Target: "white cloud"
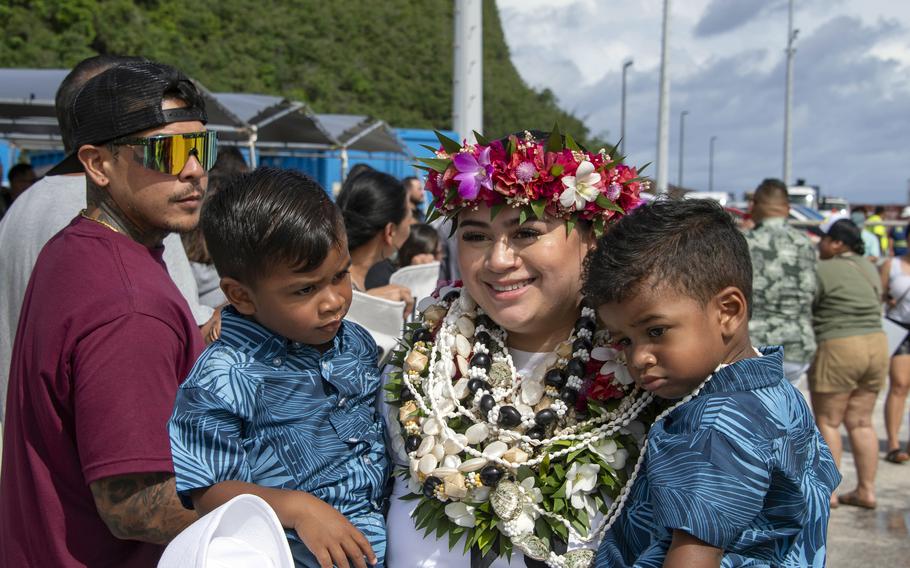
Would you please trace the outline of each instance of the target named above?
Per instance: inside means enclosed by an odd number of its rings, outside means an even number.
[[[795,25],[799,30],[795,63],[793,133],[793,175],[822,186],[823,193],[864,201],[905,202],[910,171],[906,157],[910,146],[910,4],[882,0],[802,0],[796,4]],[[678,175],[679,111],[690,110],[686,123],[685,184],[706,190],[709,137],[718,136],[715,157],[715,188],[741,192],[752,188],[764,177],[781,175],[783,128],[784,72],[787,14],[785,0],[749,4],[715,0],[691,0],[673,3],[671,26],[671,137],[670,180],[675,183]],[[516,67],[530,85],[550,88],[566,108],[585,118],[590,130],[619,136],[621,63],[631,56],[635,62],[629,73],[626,147],[634,164],[655,160],[658,75],[662,0],[642,0],[629,12],[629,2],[577,0],[556,4],[540,0],[496,0]]]

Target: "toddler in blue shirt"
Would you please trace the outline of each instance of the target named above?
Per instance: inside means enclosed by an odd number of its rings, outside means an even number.
[[[841,478],[801,394],[784,379],[781,347],[754,350],[748,334],[752,271],[748,245],[729,215],[715,202],[704,200],[660,201],[643,206],[614,225],[588,257],[584,290],[627,360],[627,368],[639,386],[668,402],[652,427],[623,511],[604,539],[595,566],[677,567],[792,566],[824,566],[830,495]]]
[[[359,325],[343,320],[351,302],[350,261],[341,214],[317,182],[293,171],[262,168],[235,178],[206,199],[201,216],[201,228],[230,306],[223,309],[220,337],[204,351],[180,389],[169,426],[177,490],[185,505],[205,514],[239,494],[255,494],[270,503],[285,528],[297,566],[313,567],[382,565],[385,551],[384,490],[389,471],[382,422],[374,406],[380,385],[376,344]]]

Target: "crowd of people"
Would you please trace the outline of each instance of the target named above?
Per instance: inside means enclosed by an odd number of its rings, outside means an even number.
[[[76,65],[57,90],[56,112],[67,157],[37,182],[31,168],[15,166],[0,225],[0,383],[3,441],[0,481],[0,564],[11,566],[200,566],[201,524],[236,518],[227,508],[244,506],[284,532],[275,543],[238,538],[217,565],[449,567],[822,565],[830,509],[843,505],[873,509],[879,453],[871,418],[880,389],[889,386],[885,409],[889,464],[910,461],[898,438],[910,381],[910,332],[890,343],[883,324],[910,331],[910,257],[904,232],[885,233],[878,217],[835,220],[814,246],[804,230],[790,226],[786,184],[766,178],[754,193],[746,232],[713,200],[641,200],[642,181],[633,167],[578,146],[568,135],[527,132],[465,145],[447,139],[428,166],[426,180],[397,178],[364,165],[354,166],[334,199],[310,177],[290,170],[248,168],[237,148],[219,148],[198,89],[179,69],[137,57],[96,56]],[[345,318],[357,293],[404,304],[398,348],[382,352],[370,330]],[[441,288],[428,299],[393,281],[397,270],[436,264]],[[857,487],[838,491],[844,425],[857,469]],[[427,192],[442,218],[426,224]]]

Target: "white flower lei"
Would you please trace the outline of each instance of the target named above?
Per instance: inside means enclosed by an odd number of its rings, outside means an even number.
[[[574,453],[601,447],[625,433],[654,396],[631,385],[616,408],[578,421],[571,392],[569,405],[559,398],[568,388],[577,394],[584,377],[567,375],[561,391],[542,386],[543,378],[539,372],[528,378],[519,376],[505,343],[505,332],[473,324],[482,312],[464,290],[446,310],[430,349],[428,341],[419,341],[402,352],[401,392],[408,392],[413,401],[404,401],[399,417],[406,438],[410,438],[409,455],[409,489],[426,500],[435,499],[448,503],[444,511],[454,526],[473,527],[476,505],[489,501],[498,520],[499,532],[526,555],[559,568],[591,565],[596,551],[587,547],[560,555],[550,549],[550,543],[536,535],[533,521],[542,515],[564,526],[572,541],[596,544],[620,515],[639,470],[644,453],[643,447],[633,470],[612,503],[592,527],[590,516],[583,535],[566,516],[541,507],[538,469]],[[590,359],[592,339],[602,339],[604,334],[583,327],[575,330],[548,363],[551,368],[566,367],[569,357],[585,362]],[[571,506],[591,504],[592,482],[576,484]],[[543,401],[549,408],[550,429],[537,422],[537,416],[546,411],[533,409]],[[534,473],[519,483],[515,477],[524,466]],[[471,424],[464,432],[457,432],[450,426],[456,422]],[[485,365],[471,365],[478,353],[488,357]],[[594,311],[583,307],[582,318],[594,319]],[[596,475],[599,466],[580,468]],[[437,319],[446,303],[434,307]],[[550,435],[529,435],[535,428]],[[474,340],[485,331],[487,342]],[[615,368],[622,360],[605,362]]]

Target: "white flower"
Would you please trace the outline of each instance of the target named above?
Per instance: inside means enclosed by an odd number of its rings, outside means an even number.
[[[535,487],[535,480],[533,476],[529,476],[519,484],[524,488],[526,494],[533,503],[537,504],[541,503],[543,499],[541,490]]]
[[[529,507],[523,507],[522,511],[514,521],[514,526],[515,532],[519,535],[532,533],[535,529],[535,519],[537,515],[533,509]]]
[[[606,460],[610,460],[616,452],[618,448],[615,440],[607,438],[600,441],[590,446],[592,450]]]
[[[560,196],[560,203],[564,208],[569,209],[581,210],[588,203],[596,200],[599,194],[599,190],[597,186],[601,183],[601,174],[595,171],[594,165],[588,161],[582,161],[577,168],[575,176],[563,176],[562,182],[566,189]]]
[[[623,385],[629,385],[633,383],[634,379],[628,369],[627,365],[617,361],[607,362],[601,367],[600,374],[606,375],[613,372],[616,381]]]
[[[606,347],[598,347],[591,351],[591,358],[604,362],[600,370],[600,374],[605,375],[613,373],[617,382],[623,385],[628,385],[633,383],[634,379],[631,375],[620,351]]]
[[[476,519],[474,514],[475,508],[460,501],[455,501],[446,505],[444,510],[446,514],[456,525],[467,528],[475,527]]]
[[[615,441],[611,439],[605,439],[597,443],[591,445],[591,449],[601,457],[609,465],[615,470],[620,470],[625,467],[625,464],[628,458],[628,451],[618,447]]]
[[[643,423],[639,421],[632,421],[625,427],[620,430],[620,433],[630,435],[634,438],[639,445],[641,445],[645,437],[646,431]]]
[[[591,495],[585,494],[577,493],[571,496],[571,503],[574,508],[582,510],[585,510],[589,519],[593,519],[597,513],[596,501]]]
[[[408,476],[407,488],[409,493],[418,494],[422,494],[422,486],[416,475]]]
[[[573,506],[577,509],[589,509],[593,504],[593,499],[588,500],[589,494],[593,491],[596,484],[600,466],[596,464],[588,464],[580,465],[576,462],[571,465],[566,477],[565,495],[570,499]]]
[[[488,501],[491,491],[490,487],[482,486],[474,488],[470,491],[470,500],[477,503],[482,503]]]
[[[629,455],[628,451],[624,448],[620,448],[615,453],[612,460],[607,460],[608,465],[614,468],[614,470],[620,470],[624,468]]]

